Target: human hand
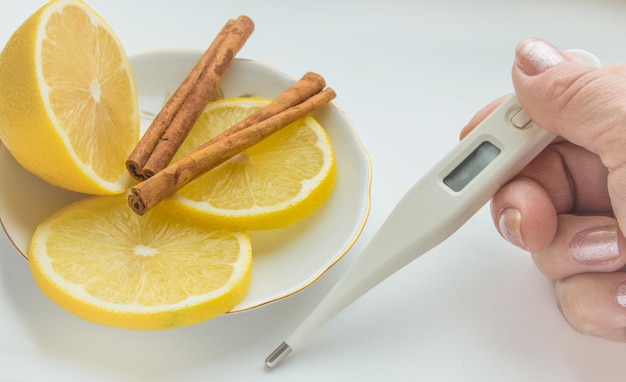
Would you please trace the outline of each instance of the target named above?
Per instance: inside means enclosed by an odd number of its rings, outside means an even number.
[[[536,124],[560,136],[508,184],[498,191],[492,200],[491,210],[495,225],[505,239],[529,252],[540,271],[556,281],[556,298],[559,309],[571,326],[582,333],[626,342],[626,272],[622,271],[626,263],[626,144],[626,65],[617,65],[600,69],[589,67],[542,40],[525,40],[518,45],[512,72],[514,86],[520,103]],[[481,110],[461,132],[462,137],[472,129],[500,103],[501,98]]]

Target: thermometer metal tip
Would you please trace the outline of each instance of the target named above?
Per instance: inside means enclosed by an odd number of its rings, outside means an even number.
[[[409,190],[396,206],[376,234],[332,289],[296,330],[267,357],[265,363],[268,369],[274,368],[282,361],[312,333],[331,318],[379,283],[450,236],[470,218],[505,184],[523,168],[555,138],[553,134],[534,124],[521,107],[516,97],[512,96],[498,107],[447,154]],[[599,60],[585,51],[568,51],[591,66],[600,66]]]
[[[270,369],[274,368],[276,366],[292,352],[292,348],[285,342],[283,342],[265,359],[265,366]]]

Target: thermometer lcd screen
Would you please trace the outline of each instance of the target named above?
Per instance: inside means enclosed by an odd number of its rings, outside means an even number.
[[[484,141],[471,153],[453,170],[443,180],[444,184],[454,191],[459,192],[481,172],[500,154],[501,150],[490,142]]]

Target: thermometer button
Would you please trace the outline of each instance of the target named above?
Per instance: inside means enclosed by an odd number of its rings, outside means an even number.
[[[516,128],[521,129],[525,128],[528,124],[532,121],[530,117],[525,111],[524,109],[520,109],[511,119],[510,121]]]

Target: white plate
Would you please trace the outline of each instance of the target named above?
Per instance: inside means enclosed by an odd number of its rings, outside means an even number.
[[[287,228],[250,233],[253,246],[253,278],[248,294],[231,312],[245,311],[278,300],[301,290],[315,281],[348,251],[361,233],[369,213],[370,199],[371,169],[369,158],[346,114],[334,102],[312,114],[327,130],[335,151],[338,175],[335,187],[329,199],[309,217]],[[85,196],[49,185],[25,170],[13,159],[4,146],[0,146],[0,221],[7,235],[18,251],[25,259],[30,239],[37,225],[57,209]],[[195,50],[156,50],[131,55],[130,59],[139,96],[142,131],[146,129],[163,104],[165,97],[174,91],[203,52]],[[272,67],[254,60],[236,59],[220,85],[225,97],[246,96],[273,98],[295,81],[291,78]]]

